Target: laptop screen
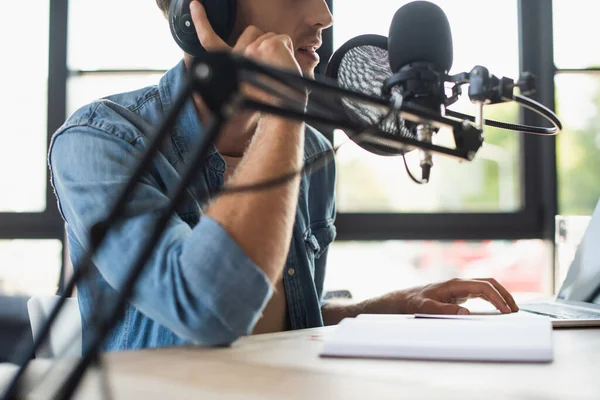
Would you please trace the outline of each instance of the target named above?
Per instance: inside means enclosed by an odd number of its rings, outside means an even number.
[[[599,201],[591,218],[589,224],[579,245],[557,297],[563,300],[576,301],[600,304],[600,201]]]

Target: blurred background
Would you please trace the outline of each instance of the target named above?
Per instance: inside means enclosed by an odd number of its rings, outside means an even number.
[[[594,47],[596,16],[600,6],[596,0],[438,0],[450,20],[454,41],[454,65],[451,73],[468,72],[476,65],[484,65],[495,75],[518,79],[520,72],[529,71],[538,77],[535,99],[556,110],[566,129],[556,138],[539,137],[487,128],[485,145],[471,164],[436,157],[430,185],[418,186],[407,178],[401,158],[379,158],[347,142],[338,153],[337,218],[338,237],[330,248],[326,290],[349,290],[357,300],[392,290],[455,277],[495,277],[510,290],[531,297],[553,294],[557,285],[554,270],[555,215],[591,215],[600,195],[600,78],[600,50]],[[6,2],[0,15],[0,74],[3,78],[0,112],[0,298],[0,325],[15,324],[13,301],[33,295],[60,293],[67,259],[63,225],[49,181],[46,154],[50,136],[74,110],[95,99],[157,83],[166,70],[176,65],[183,55],[172,40],[167,24],[153,0],[35,0],[29,8],[25,32],[20,2]],[[394,12],[407,1],[375,0],[329,0],[336,24],[325,34],[321,60],[326,61],[333,51],[354,36],[366,33],[387,34]],[[486,117],[516,123],[543,124],[536,116],[520,110],[514,103],[486,108]],[[335,145],[349,141],[342,130],[328,133]],[[451,108],[472,113],[467,97]],[[409,164],[418,169],[417,154],[409,154]],[[437,140],[442,144],[449,135],[442,131]]]

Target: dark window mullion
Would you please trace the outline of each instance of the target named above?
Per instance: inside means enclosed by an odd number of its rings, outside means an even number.
[[[68,0],[50,0],[49,42],[48,91],[48,116],[47,127],[48,147],[53,133],[63,124],[66,117],[66,97],[68,73],[67,60],[68,38]],[[61,271],[58,286],[58,293],[62,294],[64,282],[64,270],[67,248],[65,241],[63,223],[59,213],[52,187],[47,179],[46,209],[45,213],[51,223],[51,229],[55,234],[55,238],[61,240],[63,252],[61,260]]]
[[[63,223],[61,219],[56,217],[52,218],[48,215],[40,213],[2,213],[0,216],[1,229],[0,230],[0,239],[62,239],[63,233]]]
[[[520,70],[532,73],[536,76],[536,94],[532,97],[554,111],[555,103],[554,71],[552,2],[544,0],[518,0],[519,16],[520,62]],[[534,135],[525,135],[523,156],[527,207],[531,207],[532,212],[537,213],[539,237],[550,240],[554,239],[554,224],[555,216],[558,212],[557,191],[556,148],[556,137],[545,137]],[[522,123],[529,125],[542,125],[547,126],[545,119],[526,109],[522,114]]]
[[[338,233],[336,240],[345,241],[422,240],[472,240],[476,241],[489,240],[503,240],[534,239],[539,237],[537,226],[537,217],[535,213],[520,212],[507,214],[495,213],[439,213],[435,214],[413,213],[378,214],[374,213],[341,213],[337,215],[336,224]]]

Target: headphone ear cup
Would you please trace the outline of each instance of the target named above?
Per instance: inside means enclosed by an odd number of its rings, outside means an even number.
[[[199,40],[192,20],[189,6],[192,0],[171,0],[168,16],[168,21],[171,33],[175,41],[183,51],[195,57],[200,56],[206,52]],[[237,13],[236,0],[200,0],[206,11],[210,23],[216,34],[226,42],[232,34]]]

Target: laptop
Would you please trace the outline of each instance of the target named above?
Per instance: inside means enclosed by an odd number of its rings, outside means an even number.
[[[577,249],[564,281],[554,300],[545,302],[535,302],[519,304],[521,312],[550,317],[554,327],[600,326],[600,201],[599,201],[590,220],[589,224]]]

